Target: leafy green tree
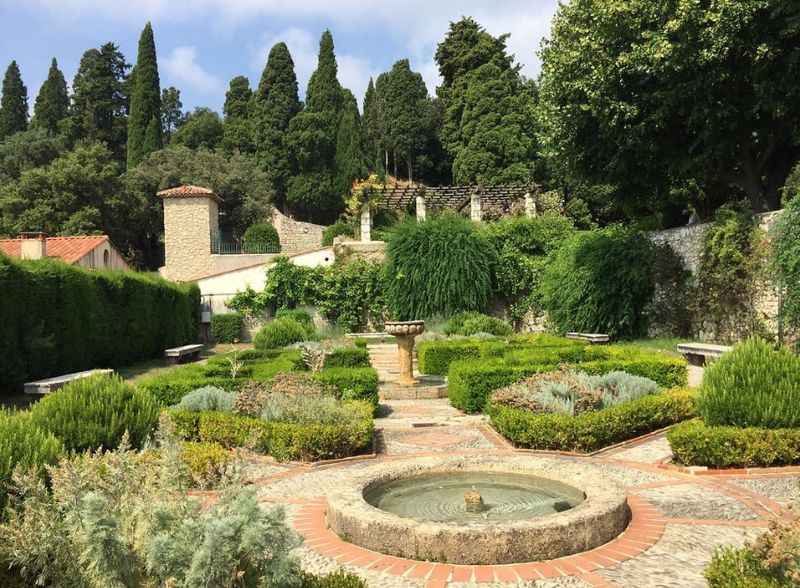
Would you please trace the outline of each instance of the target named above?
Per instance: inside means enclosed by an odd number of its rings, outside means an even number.
[[[149,21],[140,35],[137,62],[133,74],[128,125],[128,140],[127,163],[129,168],[135,167],[146,155],[163,147],[161,120],[161,92],[155,44],[151,25]]]
[[[254,139],[257,157],[265,172],[269,175],[276,191],[277,202],[280,206],[285,200],[287,184],[295,169],[295,162],[286,144],[286,134],[291,120],[303,108],[298,96],[298,85],[292,58],[286,45],[281,42],[272,47],[258,87],[254,108]]]
[[[223,110],[224,116],[224,127],[223,146],[227,152],[237,151],[250,153],[254,151],[250,118],[253,93],[250,87],[248,78],[244,76],[237,76],[230,81]]]
[[[116,45],[112,43],[107,43],[98,49],[90,49],[84,53],[72,85],[72,104],[66,132],[72,140],[86,139],[91,142],[97,141],[106,143],[118,159],[123,160],[126,142],[128,101],[126,92],[128,64]]]
[[[62,154],[67,148],[64,138],[58,135],[52,135],[46,130],[39,128],[33,128],[26,131],[12,135],[0,143],[0,186],[19,178],[23,171],[46,165]]]
[[[224,126],[217,113],[205,107],[198,107],[193,112],[186,116],[185,121],[174,135],[173,142],[179,145],[183,145],[192,149],[204,148],[213,149],[222,142],[224,131]]]
[[[172,136],[182,124],[184,121],[183,105],[180,98],[180,90],[174,87],[170,87],[162,90],[161,103],[161,114],[162,130],[165,141],[168,144]]]
[[[367,176],[368,170],[364,148],[361,121],[356,99],[349,90],[344,89],[342,101],[343,107],[338,129],[336,149],[336,188],[338,193],[344,195],[350,192],[353,181]]]
[[[798,155],[797,129],[800,122],[800,87],[796,82],[800,73],[800,5],[792,0],[722,0],[710,3],[590,0],[562,4],[554,20],[551,37],[541,48],[542,67],[539,114],[544,150],[549,159],[560,162],[560,175],[578,182],[615,185],[615,198],[624,198],[633,214],[662,209],[673,201],[689,205],[706,217],[722,202],[746,195],[755,210],[778,207],[779,190]]]
[[[412,71],[408,60],[404,59],[396,62],[390,71],[382,88],[381,100],[384,110],[384,125],[387,143],[391,145],[395,152],[395,174],[396,176],[397,160],[401,157],[406,161],[409,181],[413,181],[413,164],[416,154],[422,146],[422,140],[425,135],[426,114],[428,106],[427,90],[421,74]]]
[[[58,132],[59,123],[67,117],[69,109],[69,98],[65,79],[58,66],[57,61],[53,57],[48,74],[48,77],[41,87],[34,106],[34,115],[30,125],[35,128],[42,128],[53,134]]]
[[[2,99],[0,99],[0,140],[18,132],[26,130],[28,125],[28,104],[27,89],[23,83],[20,71],[16,61],[12,61],[5,72],[2,88]]]

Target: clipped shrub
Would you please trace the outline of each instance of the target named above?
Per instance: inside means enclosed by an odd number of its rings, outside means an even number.
[[[238,313],[225,313],[221,314],[213,314],[210,327],[213,339],[218,343],[232,343],[240,339],[243,326],[243,316]]]
[[[358,417],[358,412],[354,413],[351,407],[330,396],[305,396],[301,397],[273,392],[267,397],[260,418],[269,422],[284,422],[300,424],[322,424],[327,425],[339,423],[344,424],[351,420],[353,416]]]
[[[56,392],[46,396],[30,409],[31,420],[35,425],[50,432],[62,441],[66,450],[76,452],[97,449],[116,449],[126,431],[132,446],[140,448],[154,430],[158,421],[159,409],[158,403],[150,394],[124,382],[119,376],[100,375],[77,380],[68,384]]]
[[[231,453],[218,444],[214,443],[183,442],[181,456],[189,471],[189,475],[193,486],[203,489],[211,488],[217,485],[222,479],[232,459]]]
[[[62,443],[51,433],[33,423],[28,413],[11,413],[0,410],[0,510],[5,506],[7,485],[10,481],[11,475],[15,467],[34,470],[39,475],[43,475],[45,465],[55,464],[63,451]]]
[[[464,312],[455,315],[449,319],[445,326],[445,333],[448,335],[458,335],[467,336],[474,335],[478,333],[487,333],[492,335],[504,337],[512,334],[513,330],[510,324],[500,319],[476,312]]]
[[[240,379],[233,380],[228,376],[208,376],[202,366],[187,366],[184,368],[180,368],[159,374],[137,382],[136,386],[141,390],[147,392],[163,407],[173,406],[181,401],[183,397],[192,391],[205,386],[212,386],[229,391],[235,391],[244,381]]]
[[[417,346],[419,369],[424,374],[444,376],[448,374],[449,366],[456,361],[470,359],[476,359],[484,357],[500,357],[509,346],[503,341],[479,341],[475,339],[451,339],[453,340],[428,341],[421,343]]]
[[[332,352],[326,355],[324,363],[324,368],[352,368],[371,367],[369,354],[366,348],[352,347],[343,347],[332,350]]]
[[[232,411],[236,393],[227,391],[213,386],[206,386],[201,388],[196,389],[184,396],[175,408],[192,412],[217,411],[229,412]]]
[[[310,334],[314,332],[314,323],[311,314],[306,310],[294,308],[281,308],[277,310],[275,317],[277,319],[285,318],[293,320],[304,326]]]
[[[126,366],[145,359],[162,356],[165,348],[196,342],[199,323],[200,293],[196,284],[174,284],[154,275],[127,271],[89,271],[56,260],[16,261],[0,255],[0,356],[3,360],[0,376],[0,390],[13,390],[25,382],[86,369]]]
[[[644,397],[614,406],[573,416],[555,413],[536,413],[529,410],[491,403],[486,407],[493,427],[517,446],[531,449],[588,452],[595,451],[613,444],[630,439],[690,418],[695,415],[693,393],[687,390],[676,389]]]
[[[693,420],[670,430],[667,435],[673,453],[677,462],[687,465],[707,466],[715,468],[746,467],[773,467],[800,463],[800,429],[769,429],[752,427],[716,426],[708,426],[701,420]]]
[[[296,343],[308,340],[309,334],[306,328],[300,323],[292,319],[286,318],[278,318],[268,323],[258,331],[253,342],[257,350],[263,350],[275,349]]]
[[[354,222],[346,220],[340,219],[333,224],[328,226],[323,230],[322,239],[322,247],[328,247],[332,245],[335,238],[339,236],[344,236],[350,238],[350,240],[355,239],[356,231],[356,226]]]
[[[316,381],[337,389],[337,397],[346,400],[364,400],[377,407],[379,401],[378,390],[379,380],[377,370],[371,368],[327,368],[313,375]]]
[[[421,222],[411,219],[395,226],[389,235],[386,252],[386,297],[392,318],[399,320],[425,319],[437,315],[449,316],[462,311],[484,311],[488,305],[492,290],[492,277],[497,258],[496,253],[486,237],[478,232],[471,222],[455,214],[442,214]]]
[[[281,249],[279,236],[277,231],[273,225],[268,223],[257,223],[247,228],[242,239],[244,253],[279,253]]]
[[[751,339],[735,346],[735,348],[705,369],[698,402],[698,411],[708,426],[727,425],[743,427],[788,428],[800,428],[800,360],[786,349],[775,349],[761,339]]]
[[[645,236],[617,227],[578,233],[564,243],[548,263],[541,280],[542,304],[555,328],[562,333],[573,331],[608,334],[613,338],[625,338],[641,336],[647,333],[647,317],[645,311],[654,294],[654,273],[655,247]]]
[[[342,570],[337,571],[323,576],[314,575],[306,572],[302,572],[300,582],[301,588],[367,588],[367,584],[359,576]]]

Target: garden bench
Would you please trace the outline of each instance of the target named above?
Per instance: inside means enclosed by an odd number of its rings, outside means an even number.
[[[685,357],[687,361],[690,365],[702,367],[710,360],[717,359],[733,348],[731,347],[722,345],[695,343],[679,343],[677,347],[678,352]]]
[[[193,361],[197,360],[204,346],[201,344],[191,344],[178,347],[165,349],[165,356],[170,364],[174,364],[183,363],[187,361]]]
[[[105,375],[113,373],[113,369],[95,369],[62,375],[24,384],[24,393],[35,395],[47,394],[56,390],[73,381],[84,378],[96,375]]]
[[[610,336],[606,334],[594,333],[588,333],[568,332],[565,336],[569,339],[581,341],[591,344],[602,344],[610,342]]]

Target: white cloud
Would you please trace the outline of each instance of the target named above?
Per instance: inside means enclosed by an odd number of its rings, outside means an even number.
[[[220,79],[208,72],[196,61],[197,53],[196,48],[192,46],[180,46],[174,48],[166,58],[160,61],[170,81],[180,82],[200,92],[209,94],[217,92],[224,88]]]

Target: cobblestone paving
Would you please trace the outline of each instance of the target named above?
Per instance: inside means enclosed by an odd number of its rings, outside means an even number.
[[[677,485],[645,490],[638,493],[660,509],[664,515],[673,518],[718,519],[727,520],[750,520],[758,518],[757,514],[734,498],[705,487],[688,484]]]
[[[509,586],[524,586],[530,588],[584,588],[604,586],[608,588],[691,588],[705,586],[703,571],[718,544],[738,546],[762,533],[767,523],[763,509],[756,512],[747,504],[744,496],[731,496],[736,487],[760,494],[783,505],[800,499],[800,476],[728,478],[718,481],[709,476],[688,476],[655,466],[670,454],[663,435],[634,447],[624,448],[592,459],[512,451],[484,433],[486,425],[485,417],[465,415],[454,408],[445,400],[388,400],[384,415],[376,421],[376,427],[382,429],[381,453],[376,459],[364,459],[314,467],[275,463],[264,459],[250,461],[247,474],[256,480],[259,496],[265,506],[284,503],[290,522],[301,505],[329,495],[348,481],[371,475],[370,468],[390,467],[391,462],[423,459],[438,460],[460,455],[485,456],[501,455],[514,460],[541,460],[543,471],[560,467],[559,462],[578,462],[617,482],[631,494],[646,498],[664,517],[680,520],[666,525],[665,531],[652,547],[622,563],[607,562],[592,574],[581,573],[531,582],[503,582],[486,583],[458,582],[430,577],[414,578],[359,566],[358,562],[344,563],[315,551],[313,544],[302,546],[295,551],[304,569],[325,574],[343,568],[361,576],[371,588],[505,588]],[[432,423],[436,426],[418,426]]]

